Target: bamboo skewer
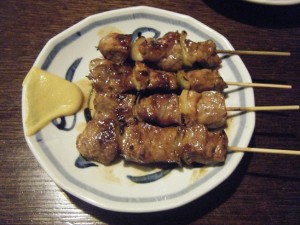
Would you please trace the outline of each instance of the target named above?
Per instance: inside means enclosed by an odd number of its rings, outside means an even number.
[[[241,152],[263,153],[272,154],[279,154],[296,155],[300,155],[300,151],[296,150],[274,149],[260,148],[240,147],[228,146],[228,151]],[[226,111],[266,111],[289,110],[300,110],[299,105],[291,105],[289,106],[271,106],[249,107],[226,107]],[[260,55],[283,56],[289,56],[292,54],[289,52],[284,52],[262,51],[254,51],[234,50],[217,50],[217,53],[229,54],[248,55]],[[226,82],[227,85],[233,85],[247,87],[254,87],[277,88],[290,89],[293,87],[290,85],[266,84],[260,83],[250,83],[230,82]]]
[[[217,53],[228,54],[245,55],[262,55],[279,56],[289,56],[292,54],[289,52],[285,52],[269,51],[256,51],[240,50],[217,50]]]
[[[289,105],[285,106],[263,106],[245,107],[226,107],[226,111],[273,111],[290,110],[298,110],[300,109],[299,105]]]
[[[300,155],[300,151],[298,150],[294,150],[276,149],[258,148],[244,147],[228,146],[228,150],[230,151],[237,152],[246,152],[257,153],[276,154],[296,155]],[[227,112],[228,111],[269,111],[288,110],[298,110],[300,109],[299,105],[291,105],[287,106],[267,106],[247,107],[226,107]]]
[[[286,89],[290,89],[293,87],[290,85],[272,84],[257,83],[243,82],[226,82],[227,85],[232,85],[246,87],[255,87],[272,88],[279,88]]]
[[[258,148],[242,147],[228,146],[228,150],[230,151],[239,152],[245,152],[260,153],[275,154],[279,154],[296,155],[300,155],[300,151],[298,150],[292,150],[276,149]]]

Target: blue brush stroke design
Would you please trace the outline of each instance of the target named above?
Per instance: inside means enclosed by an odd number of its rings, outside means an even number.
[[[52,120],[52,124],[58,128],[59,130],[68,131],[72,130],[75,126],[77,119],[76,114],[73,115],[73,120],[71,126],[69,127],[65,127],[67,126],[67,122],[65,117],[61,117],[58,119],[56,119]],[[60,123],[59,121],[60,119]]]
[[[132,182],[142,184],[153,182],[158,180],[162,178],[168,174],[173,170],[171,169],[167,169],[163,170],[153,173],[141,176],[126,175],[128,176],[126,177],[132,181]]]
[[[90,108],[92,97],[93,93],[93,89],[91,89],[88,99],[87,104],[87,106],[84,110],[84,117],[87,123],[88,122],[91,120],[92,120],[92,116]]]
[[[89,109],[88,107],[84,109],[84,117],[86,121],[87,122],[88,122],[93,119],[92,118],[90,107]]]
[[[52,120],[53,125],[55,125],[59,130],[68,131],[72,130],[75,126],[76,122],[76,114],[74,114],[72,123],[70,127],[66,127],[67,125],[66,119],[64,116],[57,119]],[[71,65],[68,69],[66,73],[65,79],[71,82],[72,82],[73,78],[77,68],[79,65],[82,59],[82,57],[77,59],[76,59]],[[60,123],[59,121],[60,118]]]
[[[82,59],[82,57],[81,57],[77,59],[76,59],[68,69],[66,74],[65,79],[71,82],[72,82],[73,78],[77,68],[79,65]]]
[[[148,32],[152,32],[154,34],[153,37],[154,38],[158,38],[160,35],[161,34],[160,31],[157,30],[153,28],[149,27],[143,27],[136,29],[132,34],[132,41],[134,41],[135,40],[141,36],[143,35],[141,34]]]
[[[98,165],[89,161],[86,159],[81,155],[79,155],[75,162],[75,166],[78,168],[83,168],[94,167],[98,167]]]

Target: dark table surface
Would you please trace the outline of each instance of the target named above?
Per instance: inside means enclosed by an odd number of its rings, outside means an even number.
[[[41,49],[50,38],[90,15],[124,7],[145,5],[162,8],[191,16],[223,34],[236,49],[284,51],[289,51],[293,54],[289,57],[255,56],[241,56],[252,77],[255,82],[285,83],[293,85],[292,90],[255,89],[256,105],[299,105],[300,90],[300,5],[288,6],[270,6],[253,4],[242,1],[220,1],[216,0],[180,1],[176,0],[170,1],[118,1],[114,0],[90,1],[35,1],[31,0],[21,1],[0,1],[0,90],[1,94],[0,105],[0,142],[0,224],[300,224],[300,156],[256,154],[246,154],[235,172],[222,184],[206,195],[184,206],[168,211],[144,214],[131,214],[112,212],[95,207],[76,198],[60,189],[50,178],[37,162],[26,143],[23,134],[21,118],[21,101],[22,81],[34,62]],[[250,147],[258,147],[300,150],[300,115],[299,111],[271,112],[257,113],[255,131],[250,143]]]

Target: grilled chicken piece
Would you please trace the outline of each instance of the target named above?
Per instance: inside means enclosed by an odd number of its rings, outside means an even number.
[[[111,62],[113,61],[98,58],[90,61],[90,73],[88,77],[92,82],[93,87],[96,92],[103,92],[108,93],[106,92],[116,93],[125,92],[134,89],[134,85],[132,81],[132,69],[129,65],[123,64],[118,64]]]
[[[180,43],[180,34],[177,32],[168,32],[161,38],[156,39],[154,38],[146,38],[142,36],[132,43],[131,58],[135,61],[139,61],[152,62],[164,70],[176,71],[181,69],[184,65],[182,55],[182,49]]]
[[[126,59],[130,57],[131,47],[132,36],[130,35],[115,33],[110,33],[110,34],[101,39],[99,43],[98,47],[103,55],[104,55],[106,59],[112,60],[117,63],[122,63],[126,61]]]
[[[107,93],[103,93],[99,92],[101,93],[96,93],[96,95],[94,101],[95,114],[94,117],[95,119],[104,118],[109,118],[115,120],[124,125],[135,123],[136,120],[133,115],[133,108],[135,104],[136,98],[136,96],[132,94],[119,94]]]
[[[218,71],[219,70],[202,69],[200,70],[193,70],[186,72],[182,71],[178,71],[177,74],[177,78],[178,84],[181,88],[181,89],[197,91],[198,92],[209,91],[213,91],[211,90],[222,92],[227,86],[223,79],[220,75]]]
[[[121,156],[126,160],[144,164],[160,162],[173,163],[180,163],[180,160],[174,151],[177,137],[177,128],[171,127],[163,128],[155,126],[145,123],[138,123],[138,124],[125,127],[123,135],[120,136],[119,140]]]
[[[179,97],[180,98],[179,102],[180,111],[184,121],[184,124],[199,123],[203,124],[210,128],[219,128],[225,126],[227,118],[227,114],[224,95],[219,92],[213,91],[208,91],[199,93],[192,91],[188,91],[184,90]]]
[[[210,91],[199,93],[192,91],[183,90],[180,96],[173,94],[164,94],[166,95],[155,94],[145,98],[143,98],[135,105],[134,114],[139,120],[158,125],[166,126],[169,125],[183,125],[181,124],[189,125],[197,123],[203,124],[211,128],[218,128],[223,127],[226,123],[227,115],[224,96],[220,92]]]
[[[133,69],[133,77],[135,89],[138,91],[143,90],[160,90],[165,91],[176,90],[178,87],[176,74],[175,73],[159,70],[155,70],[148,67],[143,63],[139,62],[135,62],[135,66]]]
[[[198,163],[210,165],[224,162],[226,155],[228,139],[224,131],[209,132],[204,125],[198,124],[187,127],[169,127],[163,128],[144,123],[134,124],[127,126],[121,133],[115,122],[109,119],[99,120],[93,119],[88,123],[86,128],[83,133],[78,136],[77,141],[77,147],[79,151],[85,158],[99,162],[105,165],[111,164],[117,155],[121,155],[126,160],[142,164],[157,163],[176,163],[180,165],[183,163],[187,164]]]
[[[105,119],[101,120],[97,119],[93,119],[87,123],[87,125],[85,129],[77,138],[76,144],[77,148],[81,155],[87,159],[96,161],[106,165],[110,165],[117,155],[118,151],[118,145],[119,129],[118,125],[115,120],[109,119]]]
[[[192,66],[196,63],[201,65],[204,67],[213,68],[217,68],[221,65],[221,60],[217,54],[216,44],[211,40],[209,40],[202,42],[194,42],[188,39],[187,38],[186,40],[187,34],[184,30],[181,34],[180,39],[182,47],[183,57],[185,67],[186,66]]]
[[[211,165],[223,162],[225,161],[228,143],[228,139],[226,133],[222,130],[211,132],[209,132],[205,126],[200,124],[195,125],[191,126],[185,128],[181,139],[179,143],[176,151],[182,161],[189,165],[195,162],[207,165]]]
[[[185,66],[190,67],[195,64],[199,64],[203,67],[213,68],[217,68],[220,66],[221,60],[218,56],[216,50],[216,45],[211,39],[203,42],[196,42],[186,39],[187,34],[184,30],[183,32],[169,32],[160,38],[157,39],[153,38],[140,37],[131,43],[128,41],[119,41],[130,38],[126,35],[112,33],[103,38],[100,42],[98,47],[103,56],[108,59],[112,60],[117,63],[124,62],[125,56],[130,55],[132,60],[137,61],[141,61],[154,63],[164,70],[173,71],[177,71],[181,69]],[[125,51],[128,50],[128,53]]]
[[[140,121],[143,121],[151,124],[163,126],[177,125],[181,125],[181,115],[179,105],[179,99],[178,95],[174,94],[155,94],[148,97],[141,98],[139,102],[135,105],[134,112],[135,117]]]

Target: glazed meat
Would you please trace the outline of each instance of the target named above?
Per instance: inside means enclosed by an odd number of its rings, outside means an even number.
[[[183,90],[180,96],[173,94],[164,94],[166,95],[155,94],[145,98],[143,98],[135,105],[134,114],[139,120],[154,124],[163,126],[172,125],[183,125],[181,124],[189,125],[197,123],[206,125],[210,128],[218,128],[223,127],[226,123],[226,119],[227,115],[224,96],[221,93],[213,91],[207,91],[200,93]]]
[[[133,124],[128,126],[121,132],[112,120],[97,120],[95,119],[89,122],[83,133],[78,136],[77,141],[77,147],[79,151],[85,158],[99,162],[105,165],[110,165],[118,154],[126,160],[142,164],[157,163],[164,163],[191,164],[195,162],[208,165],[217,164],[225,161],[228,140],[224,131],[209,132],[204,125],[199,124],[187,127],[168,127],[164,128],[144,123]]]
[[[135,61],[140,61],[151,62],[155,63],[164,70],[169,70],[173,71],[180,70],[183,66],[182,49],[180,43],[180,34],[177,32],[167,32],[163,37],[158,39],[152,38],[139,37],[136,41],[132,43],[131,58]]]
[[[182,89],[191,90],[198,91],[196,92],[210,91],[212,90],[222,92],[227,86],[223,79],[220,75],[218,71],[219,70],[202,69],[200,70],[193,70],[186,72],[182,71],[178,71],[177,74],[177,80],[179,85]]]
[[[77,138],[76,145],[78,150],[82,156],[90,160],[93,160],[101,163],[105,165],[109,165],[115,158],[118,152],[118,144],[119,128],[117,124],[114,120],[110,119],[98,120],[94,119],[89,121],[85,129]]]
[[[179,106],[179,99],[178,95],[174,94],[155,94],[148,97],[141,98],[139,102],[135,105],[134,112],[135,117],[140,121],[148,122],[149,123],[162,126],[177,125],[181,125],[181,114]]]
[[[160,70],[155,70],[148,67],[143,63],[139,62],[135,62],[135,66],[133,69],[133,78],[135,86],[135,89],[139,91],[142,90],[159,90],[166,91],[175,90],[178,88],[176,74],[174,73],[169,72]]]
[[[224,131],[209,132],[204,125],[198,124],[186,127],[169,127],[163,128],[143,123],[139,123],[139,124],[131,126],[125,128],[125,132],[120,139],[120,148],[121,154],[126,160],[140,163],[175,162],[179,164],[183,163],[189,165],[195,162],[208,165],[216,164],[224,162],[227,148],[228,140]],[[148,137],[150,133],[151,138]]]
[[[216,163],[224,162],[228,144],[228,139],[224,131],[222,130],[211,132],[209,132],[205,126],[198,124],[197,125],[186,127],[183,133],[181,140],[178,144],[177,151],[182,161],[189,165],[195,162],[204,164],[209,165],[218,164]]]
[[[148,67],[143,63],[137,62],[133,68],[125,64],[118,64],[111,62],[113,61],[98,58],[91,61],[90,66],[90,73],[88,77],[91,80],[96,91],[106,92],[123,93],[133,91],[149,90],[153,91],[157,90],[162,91],[170,91],[178,89],[182,89],[193,90],[199,92],[212,90],[223,91],[227,86],[220,75],[217,70],[206,69],[187,71],[189,72],[179,71],[176,73],[159,70],[155,70]]]
[[[154,63],[164,70],[173,71],[181,70],[185,66],[190,67],[197,64],[203,67],[216,68],[220,66],[221,61],[216,52],[216,45],[211,39],[203,42],[194,42],[186,38],[188,34],[184,31],[182,32],[169,32],[160,38],[157,39],[153,38],[140,37],[131,43],[126,41],[120,44],[119,37],[124,35],[112,33],[103,38],[98,46],[100,51],[104,57],[119,63],[121,62],[119,54],[114,57],[115,53],[122,49],[122,56],[128,55],[123,51],[128,49],[128,54],[131,54],[131,59],[135,61],[141,61]],[[124,43],[128,44],[124,48]]]
[[[199,93],[192,91],[186,91],[184,90],[181,94],[179,98],[181,115],[183,115],[184,124],[197,123],[204,124],[210,128],[218,128],[223,127],[226,123],[227,118],[227,114],[224,95],[219,92],[213,91],[208,91]]]
[[[95,100],[94,98],[94,103],[95,113],[94,118],[97,119],[109,118],[119,122],[123,124],[123,125],[135,123],[135,119],[133,115],[133,108],[135,104],[136,98],[136,96],[132,94],[121,94],[105,93],[99,92],[101,93],[96,93]]]
[[[183,58],[185,67],[186,66],[191,66],[197,63],[205,67],[214,68],[216,68],[220,66],[221,62],[221,60],[217,54],[216,45],[212,40],[208,40],[203,42],[194,42],[188,39],[186,39],[187,35],[187,34],[184,30],[181,34],[180,40],[182,45]]]
[[[180,163],[180,159],[176,154],[174,150],[175,146],[175,142],[177,138],[177,129],[173,127],[162,128],[145,123],[137,123],[139,124],[129,126],[125,128],[124,133],[119,139],[121,155],[126,160],[144,164],[151,163],[161,162],[174,163]]]
[[[99,48],[106,59],[112,60],[117,63],[123,63],[129,56],[130,58],[131,46],[132,36],[130,35],[114,33],[110,33],[110,34],[101,39],[99,43],[98,48]]]
[[[116,64],[111,61],[103,59],[97,59],[90,61],[90,73],[88,77],[92,82],[93,87],[96,92],[103,92],[120,93],[120,89],[123,92],[134,89],[134,85],[131,78],[132,76],[132,69],[129,65],[123,64]]]

